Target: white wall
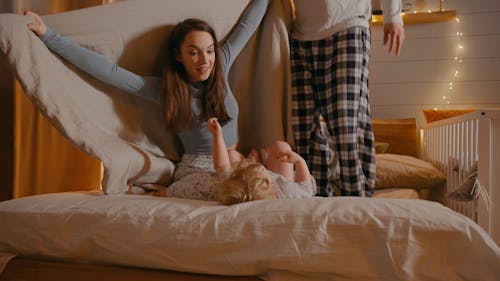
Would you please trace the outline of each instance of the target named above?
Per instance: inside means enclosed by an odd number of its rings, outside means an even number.
[[[500,0],[478,0],[474,1],[454,0],[445,0],[444,5],[445,9],[456,10],[460,24],[455,21],[434,23],[405,25],[406,38],[400,57],[388,56],[382,42],[382,26],[372,27],[372,42],[370,83],[372,116],[382,118],[401,118],[416,117],[419,124],[425,122],[421,109],[440,108],[485,108],[500,107]],[[463,59],[462,64],[454,59],[455,55]],[[457,77],[453,76],[456,70],[460,71]],[[450,82],[453,82],[453,89],[449,90]],[[458,49],[459,44],[463,44],[463,49]],[[464,36],[459,36],[456,32],[462,32]],[[444,101],[443,96],[448,97]],[[450,104],[445,103],[449,100]]]

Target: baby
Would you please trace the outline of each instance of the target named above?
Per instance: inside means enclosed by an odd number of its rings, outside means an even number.
[[[316,183],[311,175],[304,159],[292,150],[288,143],[279,140],[271,146],[261,150],[261,158],[255,149],[246,159],[242,154],[233,149],[227,149],[222,135],[222,129],[216,118],[212,118],[207,121],[207,126],[213,137],[213,155],[214,167],[217,175],[221,180],[218,189],[217,199],[223,204],[228,205],[255,200],[279,198],[307,198],[316,195]]]

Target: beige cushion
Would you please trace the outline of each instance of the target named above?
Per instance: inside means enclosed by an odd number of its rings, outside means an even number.
[[[375,188],[380,188],[403,187],[420,189],[421,188],[438,188],[443,186],[446,181],[446,176],[430,163],[411,156],[392,154],[376,154],[376,177]]]
[[[386,153],[389,147],[389,143],[383,142],[375,142],[375,150],[376,154]]]

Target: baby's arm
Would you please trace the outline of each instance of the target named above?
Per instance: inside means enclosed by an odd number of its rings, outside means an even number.
[[[278,154],[278,159],[281,161],[290,163],[294,164],[295,168],[295,182],[310,182],[310,173],[307,165],[305,161],[300,155],[295,152],[291,150],[288,150],[284,151],[280,151]]]
[[[216,118],[210,118],[207,122],[207,127],[212,135],[213,139],[213,149],[212,153],[214,162],[215,169],[217,174],[222,174],[226,172],[230,171],[231,165],[227,148],[222,135],[222,129],[219,123]]]

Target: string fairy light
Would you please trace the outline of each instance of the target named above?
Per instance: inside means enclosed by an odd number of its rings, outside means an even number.
[[[447,106],[452,104],[455,91],[457,87],[457,82],[461,74],[461,69],[464,61],[463,56],[463,52],[465,47],[462,41],[464,34],[461,30],[461,23],[460,19],[456,16],[455,21],[457,25],[457,29],[456,34],[457,39],[456,48],[454,48],[455,53],[453,56],[453,68],[449,82],[448,82],[446,94],[443,95],[441,99],[441,105]],[[443,0],[440,0],[440,10],[444,12]],[[438,110],[439,105],[434,106],[434,110]]]

